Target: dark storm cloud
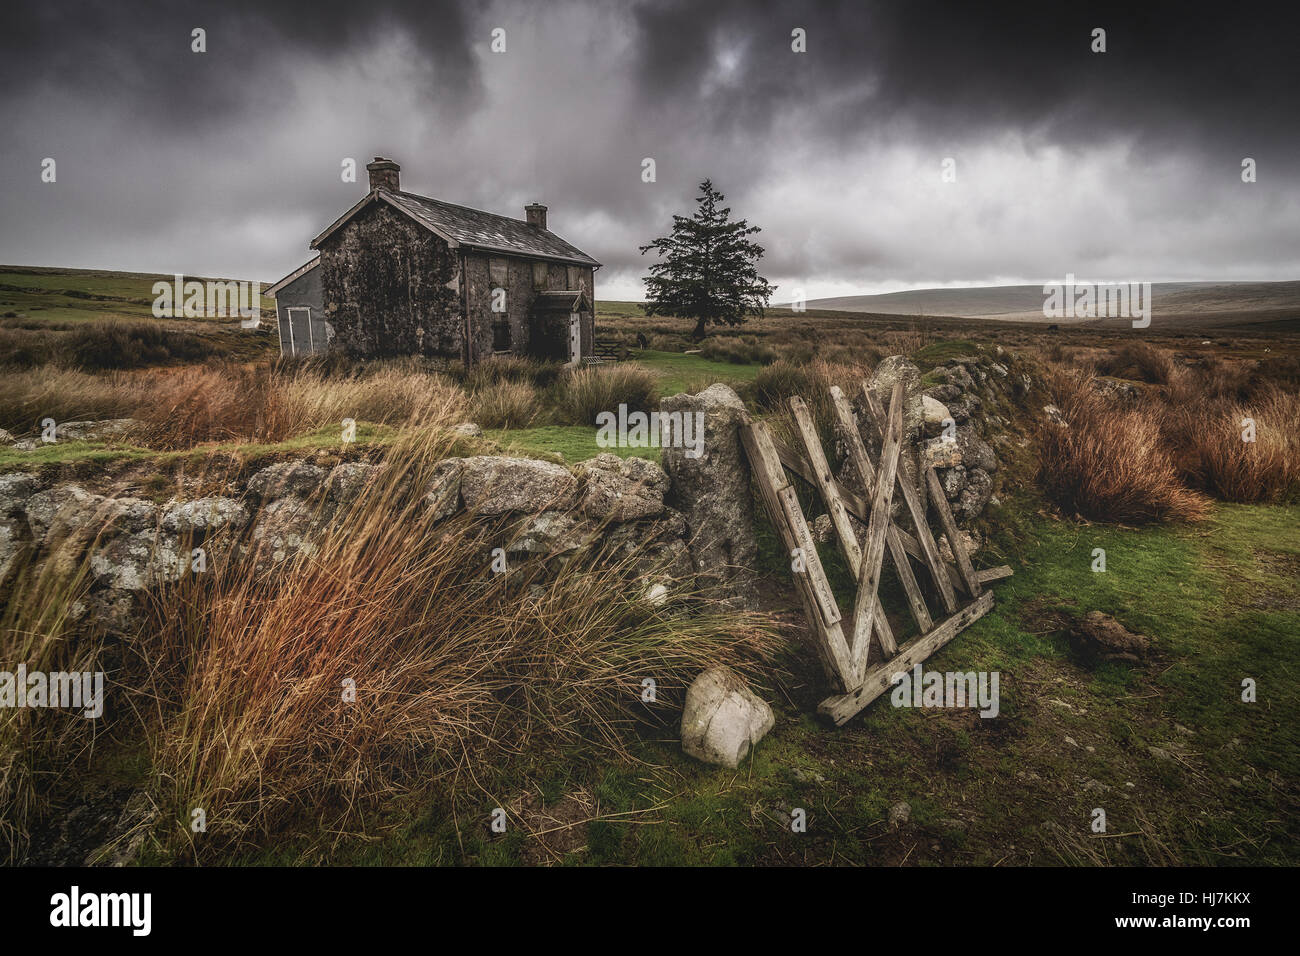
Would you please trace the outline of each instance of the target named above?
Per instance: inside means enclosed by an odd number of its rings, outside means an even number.
[[[365,191],[340,179],[340,160],[386,154],[401,161],[405,188],[515,216],[534,198],[550,204],[552,227],[605,263],[600,292],[636,296],[645,262],[635,250],[691,205],[695,184],[711,176],[738,214],[762,226],[766,273],[785,287],[836,295],[891,284],[1009,281],[1094,272],[1094,278],[1294,278],[1300,213],[1300,75],[1287,8],[1170,3],[764,2],[416,2],[231,4],[226,2],[10,3],[0,20],[0,261],[277,278],[307,258],[307,241]],[[1261,182],[1246,188],[1238,175],[1245,155],[1259,160]],[[39,183],[39,163],[57,157],[58,186]],[[958,182],[939,184],[939,163],[947,156],[957,161]],[[207,29],[208,54],[190,53],[192,28]],[[1106,54],[1089,51],[1092,28],[1107,30]],[[490,32],[505,29],[509,52],[490,53]],[[807,30],[807,54],[789,49],[794,27]],[[657,182],[640,181],[645,157],[657,161]]]
[[[277,82],[285,66],[300,56],[334,58],[365,44],[378,32],[396,26],[417,39],[429,95],[454,94],[469,106],[477,81],[466,32],[465,6],[452,0],[373,0],[364,4],[342,0],[311,0],[307,2],[233,3],[222,0],[191,0],[181,3],[158,0],[82,0],[78,2],[9,2],[0,15],[0,77],[7,99],[35,96],[54,87],[75,94],[86,102],[129,109],[134,123],[169,123],[188,115],[209,122],[276,98]],[[205,29],[208,55],[197,58],[191,50],[191,30]]]
[[[903,119],[934,136],[974,130],[983,134],[1000,125],[1035,128],[1056,142],[1108,139],[1120,134],[1248,138],[1267,146],[1300,144],[1300,124],[1285,120],[1278,105],[1300,103],[1300,60],[1294,44],[1296,17],[1293,4],[1253,5],[1233,10],[1221,4],[1160,3],[944,2],[925,0],[889,3],[720,2],[644,3],[635,13],[641,41],[636,64],[651,103],[669,103],[695,92],[713,69],[719,46],[744,50],[734,74],[702,98],[712,121],[760,124],[779,116],[781,106],[802,103],[817,110],[830,93],[847,92],[821,115],[825,132],[850,131],[858,124]],[[809,56],[797,60],[787,56],[792,27],[807,29]],[[1090,36],[1094,27],[1106,29],[1107,53],[1093,54]]]

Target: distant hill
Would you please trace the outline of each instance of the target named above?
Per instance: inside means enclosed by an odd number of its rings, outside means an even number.
[[[877,295],[850,296],[808,300],[807,309],[894,315],[941,316],[1027,321],[1043,321],[1044,292],[1041,285],[1019,285],[1015,286],[926,289]],[[1273,282],[1179,282],[1153,283],[1153,307],[1158,315],[1191,315],[1207,313],[1258,312],[1300,309],[1300,281]]]
[[[160,281],[172,283],[174,276],[115,271],[0,265],[0,319],[46,322],[72,322],[118,319],[130,320],[153,319],[154,283]],[[275,301],[262,296],[261,303],[264,313],[274,317]],[[207,281],[213,277],[186,275],[185,280]]]

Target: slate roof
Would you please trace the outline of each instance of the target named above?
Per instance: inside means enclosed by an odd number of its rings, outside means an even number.
[[[277,293],[290,283],[320,265],[320,260],[319,255],[302,266],[292,272],[261,293],[263,295],[274,298]]]
[[[597,267],[601,264],[553,233],[530,225],[525,221],[452,204],[410,193],[381,190],[369,195],[312,241],[311,248],[317,248],[319,243],[351,218],[373,199],[383,200],[452,244],[483,250]]]

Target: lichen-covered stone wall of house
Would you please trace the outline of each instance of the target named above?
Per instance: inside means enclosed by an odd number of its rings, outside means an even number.
[[[320,268],[326,314],[335,331],[333,346],[358,357],[418,355],[460,358],[462,352],[463,334],[457,256],[444,241],[384,204],[373,204],[322,242]]]
[[[468,252],[463,255],[467,307],[473,331],[473,347],[475,360],[493,355],[495,342],[494,328],[499,318],[509,325],[509,350],[517,354],[568,360],[568,324],[561,327],[533,327],[532,307],[536,294],[543,291],[584,291],[594,307],[594,272],[592,268],[498,254]],[[594,314],[586,312],[581,316],[583,356],[592,354],[594,339]],[[493,289],[505,289],[504,313],[493,312]]]

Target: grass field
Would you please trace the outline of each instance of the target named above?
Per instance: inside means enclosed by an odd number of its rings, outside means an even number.
[[[152,305],[154,301],[153,284],[158,281],[173,281],[172,276],[86,270],[47,269],[34,267],[0,266],[0,316],[49,323],[73,323],[107,319],[153,319]],[[274,300],[262,297],[261,307],[274,316]],[[187,275],[186,280],[204,278]]]
[[[559,455],[567,463],[575,463],[587,460],[603,453],[612,453],[624,457],[640,457],[660,461],[659,447],[638,448],[620,447],[601,448],[596,442],[596,428],[585,426],[544,425],[529,428],[484,430],[485,436],[495,441],[507,452],[529,456],[542,456]]]
[[[649,707],[619,749],[570,738],[558,754],[505,735],[499,757],[465,764],[449,777],[437,746],[418,752],[428,767],[366,810],[356,833],[323,832],[319,817],[290,820],[207,862],[266,864],[852,864],[1294,865],[1300,857],[1300,690],[1292,678],[1300,643],[1300,504],[1231,504],[1197,486],[1208,516],[1198,522],[1083,520],[1050,497],[1033,423],[1057,374],[1086,371],[1091,384],[1129,387],[1149,414],[1174,416],[1189,407],[1235,411],[1267,388],[1295,392],[1300,346],[1286,323],[1219,330],[1156,328],[1137,345],[1127,331],[1084,326],[1053,333],[1020,325],[778,310],[691,347],[686,320],[644,316],[636,303],[600,303],[602,333],[622,337],[632,361],[615,365],[638,401],[728,382],[758,414],[780,423],[782,398],[763,398],[774,378],[824,386],[828,375],[862,376],[883,354],[908,354],[927,387],[941,383],[944,363],[1001,346],[1025,359],[1036,381],[1033,401],[987,396],[980,415],[1000,418],[998,500],[977,524],[986,539],[978,565],[1011,564],[1016,574],[995,584],[996,608],[927,662],[926,669],[999,673],[1000,718],[984,721],[973,709],[895,709],[886,694],[843,728],[829,729],[813,717],[827,684],[811,648],[783,548],[762,524],[762,602],[780,636],[776,661],[758,674],[759,693],[776,709],[776,727],[736,772],[705,766],[682,755],[674,706]],[[210,326],[192,333],[212,348],[208,359],[88,369],[38,365],[0,372],[6,427],[30,438],[34,408],[56,401],[76,418],[138,417],[152,428],[118,442],[60,442],[26,451],[0,444],[0,472],[29,471],[114,494],[168,500],[184,483],[263,460],[372,458],[435,431],[440,455],[521,454],[578,463],[606,451],[659,459],[658,448],[599,448],[590,416],[573,373],[514,358],[493,369],[433,371],[414,362],[336,370],[270,366],[275,337],[252,339]],[[147,307],[149,277],[0,267],[0,309],[26,313],[0,320],[0,332],[32,333]],[[50,771],[56,811],[112,804],[157,781],[149,747],[124,721]],[[1074,622],[1095,609],[1151,639],[1151,652],[1138,663],[1091,663],[1076,656],[1067,638]],[[478,401],[494,391],[523,405],[528,427],[484,429],[484,438],[446,438],[450,427],[491,406]],[[1105,433],[1095,467],[1108,467],[1126,453],[1135,419],[1125,411]],[[850,607],[854,582],[835,548],[818,546],[841,607]],[[912,632],[890,570],[881,585],[899,638]],[[360,406],[357,442],[344,448],[335,421]],[[444,402],[438,425],[411,425],[410,414]],[[493,835],[486,824],[495,807],[507,809],[507,832]],[[1172,481],[1206,480],[1187,460]],[[911,819],[891,826],[890,809],[906,802]],[[384,510],[376,512],[376,541],[389,541]],[[791,831],[796,808],[807,813],[807,833]],[[1108,816],[1105,835],[1090,830],[1097,808]],[[1105,550],[1107,570],[1091,570],[1097,548]],[[1242,683],[1257,685],[1257,701],[1243,702]],[[640,332],[652,340],[644,352],[628,343]],[[1200,453],[1193,434],[1184,453]],[[528,681],[509,693],[532,694]]]

